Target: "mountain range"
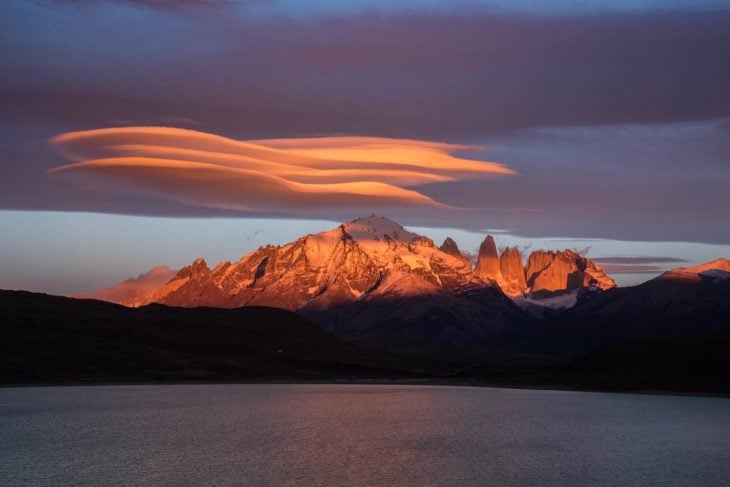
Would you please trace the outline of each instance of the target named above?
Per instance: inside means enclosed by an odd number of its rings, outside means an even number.
[[[612,343],[617,343],[629,340],[641,340],[660,336],[672,337],[706,333],[725,333],[730,331],[730,260],[721,258],[693,267],[679,268],[668,271],[655,278],[636,286],[611,289],[597,295],[564,312],[544,320],[540,333],[534,333],[532,339],[542,344],[542,349],[558,352],[591,350]]]
[[[282,246],[267,245],[245,255],[238,262],[221,262],[211,269],[202,258],[176,271],[160,266],[134,279],[86,297],[105,300],[133,307],[155,304],[191,308],[199,307],[236,308],[247,306],[266,306],[294,311],[338,335],[393,349],[394,343],[407,344],[454,345],[529,353],[580,353],[620,341],[672,334],[712,332],[730,330],[730,260],[718,259],[699,266],[674,269],[640,285],[620,288],[595,262],[572,250],[531,252],[525,260],[518,249],[508,247],[499,252],[494,237],[486,235],[474,263],[461,252],[456,242],[449,237],[438,247],[430,238],[408,231],[394,221],[378,214],[346,222],[328,231],[307,235]]]
[[[372,215],[344,223],[328,231],[307,235],[285,245],[260,247],[234,263],[222,262],[211,269],[203,259],[197,259],[163,283],[158,278],[173,272],[166,268],[156,268],[138,278],[88,296],[129,306],[137,306],[154,303],[184,307],[204,306],[230,308],[255,305],[276,307],[298,312],[339,335],[386,334],[414,335],[435,342],[481,344],[491,341],[496,336],[529,328],[544,308],[571,306],[582,296],[601,292],[617,286],[595,263],[573,251],[533,251],[525,262],[518,248],[505,248],[499,254],[494,238],[488,235],[481,246],[474,267],[450,237],[439,247],[430,239],[405,230],[400,224],[380,215]]]
[[[0,382],[35,382],[129,380],[323,380],[365,378],[461,381],[623,390],[654,389],[727,393],[727,345],[730,341],[730,259],[718,259],[698,266],[674,269],[637,286],[619,287],[594,262],[574,251],[533,251],[525,260],[516,247],[498,251],[494,237],[486,236],[473,265],[449,237],[440,246],[380,215],[371,215],[280,246],[262,246],[234,263],[222,262],[211,269],[202,258],[179,270],[159,267],[107,290],[74,299],[15,291],[0,291]]]

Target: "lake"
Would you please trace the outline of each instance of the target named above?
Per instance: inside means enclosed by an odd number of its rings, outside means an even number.
[[[467,387],[378,385],[166,385],[0,388],[0,485],[280,485],[313,486],[346,485],[525,485],[670,485],[727,486],[730,482],[730,399]]]

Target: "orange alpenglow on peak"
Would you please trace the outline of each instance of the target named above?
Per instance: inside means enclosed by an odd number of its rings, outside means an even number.
[[[502,279],[500,264],[500,260],[495,241],[491,235],[487,235],[479,249],[478,258],[475,269],[475,273],[480,277],[493,280],[499,283]]]
[[[530,254],[526,266],[524,266],[521,254],[517,248],[505,248],[500,255],[493,237],[488,235],[480,246],[475,273],[481,278],[495,282],[508,295],[514,297],[528,295],[532,298],[540,299],[584,289],[596,289],[605,290],[616,286],[615,282],[595,263],[571,250],[558,251],[535,251]]]
[[[715,270],[730,272],[730,259],[724,258],[720,258],[711,261],[694,266],[690,267],[683,268],[679,268],[676,270],[695,273],[700,273]]]
[[[535,251],[530,255],[526,270],[518,248],[506,248],[499,256],[494,238],[489,236],[482,242],[476,269],[461,252],[453,239],[448,238],[437,248],[431,239],[409,231],[396,222],[380,215],[372,215],[344,223],[328,231],[307,235],[285,245],[260,247],[234,263],[222,262],[211,269],[203,259],[197,259],[148,294],[145,300],[135,301],[136,305],[155,302],[177,306],[238,307],[248,305],[265,305],[312,313],[328,312],[356,302],[375,303],[428,296],[435,301],[476,292],[485,292],[493,299],[495,290],[501,297],[541,299],[588,289],[601,290],[616,286],[594,263],[572,251],[552,252]]]
[[[730,259],[724,258],[720,258],[714,260],[690,267],[681,267],[669,270],[656,278],[659,279],[688,280],[699,282],[704,278],[716,279],[714,278],[726,279],[730,279]]]
[[[450,237],[446,237],[446,238],[442,244],[438,249],[449,255],[451,255],[460,259],[471,266],[471,262],[460,250],[456,242]]]
[[[530,294],[535,298],[548,297],[568,291],[573,291],[584,288],[604,290],[617,286],[611,277],[606,275],[600,267],[592,261],[571,250],[567,249],[562,251],[535,251],[529,256],[526,272],[526,282]]]
[[[514,296],[522,294],[526,291],[527,287],[523,262],[521,252],[516,248],[506,247],[500,256],[500,269],[503,280],[502,287],[506,294]]]

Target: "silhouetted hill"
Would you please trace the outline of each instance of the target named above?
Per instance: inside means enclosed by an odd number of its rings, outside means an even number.
[[[427,313],[401,328],[402,334],[357,335],[357,344],[347,342],[292,312],[276,308],[252,307],[233,309],[201,308],[174,308],[157,304],[133,309],[96,300],[75,299],[18,291],[0,291],[0,384],[131,381],[321,381],[373,379],[434,381],[446,383],[552,387],[606,390],[655,390],[730,393],[729,368],[730,331],[706,333],[697,328],[692,335],[674,336],[667,333],[679,329],[671,323],[686,323],[688,316],[642,328],[644,313],[638,309],[625,317],[596,314],[610,305],[602,302],[614,291],[595,297],[566,324],[537,322],[515,334],[500,334],[496,346],[465,345],[459,341],[419,340],[408,329],[429,318]],[[642,340],[626,341],[625,337],[649,331],[655,335]],[[542,352],[523,346],[527,343],[544,348]],[[694,323],[723,323],[722,318]],[[586,323],[582,330],[574,327],[579,323]],[[713,319],[709,308],[705,320]]]
[[[363,335],[404,336],[416,341],[439,345],[451,345],[478,346],[492,348],[503,341],[504,337],[519,332],[527,332],[536,325],[537,320],[521,309],[498,289],[494,287],[472,289],[453,294],[440,293],[417,295],[394,294],[382,296],[377,299],[364,299],[349,303],[335,304],[327,308],[317,310],[307,309],[300,312],[328,330],[351,339]],[[401,283],[408,282],[407,278],[402,278]]]
[[[557,353],[574,353],[590,351],[614,343],[643,339],[687,334],[730,333],[730,279],[702,273],[679,273],[672,271],[637,286],[612,289],[596,295],[572,308],[545,321],[539,329],[530,337],[532,349]]]
[[[681,335],[618,343],[589,353],[574,360],[567,368],[565,373],[575,385],[584,388],[591,388],[625,390],[664,390],[730,393],[730,333],[713,334]]]
[[[155,305],[134,309],[100,301],[75,299],[18,291],[0,291],[0,382],[6,383],[144,380],[219,380],[280,378],[321,379],[349,377],[408,377],[425,374],[420,369],[424,364],[414,359],[403,360],[385,353],[369,351],[345,342],[294,313],[285,310],[263,307],[232,309],[198,308],[186,309]]]

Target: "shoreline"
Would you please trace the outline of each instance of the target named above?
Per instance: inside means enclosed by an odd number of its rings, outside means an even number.
[[[209,385],[371,385],[416,386],[465,387],[481,388],[531,390],[544,391],[639,395],[659,396],[698,397],[723,398],[730,399],[730,393],[682,391],[645,389],[641,390],[563,387],[556,385],[505,384],[477,381],[456,381],[421,379],[396,379],[392,380],[360,378],[348,380],[302,380],[286,379],[276,380],[272,379],[260,380],[228,380],[214,381],[186,380],[138,381],[60,382],[0,384],[0,389],[25,388],[74,387],[142,386],[195,385]]]

